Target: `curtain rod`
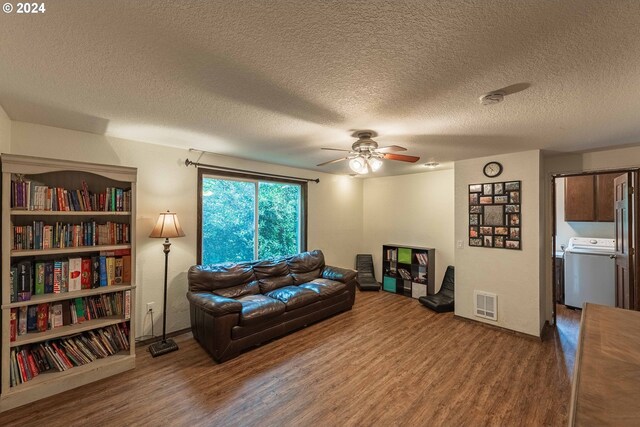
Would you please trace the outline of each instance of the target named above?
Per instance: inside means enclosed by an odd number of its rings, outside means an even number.
[[[187,158],[184,163],[187,167],[192,165],[196,167],[204,167],[216,170],[224,171],[237,172],[244,173],[256,176],[267,176],[277,178],[282,178],[306,182],[311,182],[320,183],[320,178],[313,179],[298,177],[266,173],[252,171],[248,170],[225,167],[191,161]]]

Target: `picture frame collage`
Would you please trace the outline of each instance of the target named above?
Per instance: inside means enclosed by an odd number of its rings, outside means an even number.
[[[517,250],[521,250],[521,181],[499,182],[475,184],[469,184],[469,246]]]

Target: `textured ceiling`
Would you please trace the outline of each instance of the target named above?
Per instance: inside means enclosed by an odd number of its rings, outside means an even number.
[[[345,162],[318,168],[314,165],[340,156],[319,147],[350,148],[355,129],[374,129],[380,145],[397,144],[408,148],[406,154],[422,156],[416,165],[387,161],[377,176],[424,171],[425,161],[449,162],[467,158],[532,149],[572,151],[640,143],[640,0],[466,1],[302,1],[46,1],[46,13],[38,15],[1,14],[0,19],[0,103],[12,119],[188,148],[197,148],[227,155],[337,173],[349,171]],[[486,108],[477,99],[488,91],[511,87],[503,103]]]

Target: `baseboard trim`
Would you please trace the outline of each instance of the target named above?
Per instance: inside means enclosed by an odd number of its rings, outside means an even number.
[[[149,344],[160,341],[162,338],[162,336],[158,336],[142,340],[136,342],[136,348],[148,345]],[[166,335],[167,338],[170,338],[187,333],[191,331],[191,327],[187,328],[186,328],[168,333]]]
[[[454,314],[454,318],[460,320],[472,323],[481,325],[488,328],[507,333],[525,338],[531,340],[538,341],[542,342],[542,336],[537,336],[529,334],[523,332],[515,331],[510,329],[495,325],[493,325],[482,322],[457,315]]]

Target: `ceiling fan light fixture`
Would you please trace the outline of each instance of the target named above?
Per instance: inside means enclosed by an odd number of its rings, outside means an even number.
[[[383,163],[382,160],[376,157],[371,157],[373,158],[369,159],[369,164],[373,172],[374,172],[378,171],[381,167]]]
[[[359,174],[364,174],[368,173],[366,161],[364,158],[360,157],[356,157],[356,158],[350,160],[349,163],[350,169]]]

